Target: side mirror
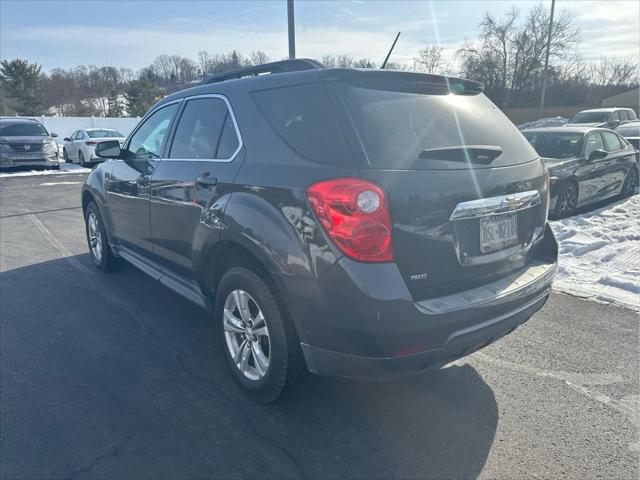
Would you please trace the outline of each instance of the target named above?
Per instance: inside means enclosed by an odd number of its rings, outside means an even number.
[[[606,151],[598,149],[591,151],[588,157],[588,161],[592,161],[604,158],[608,155]]]
[[[98,157],[103,158],[120,158],[122,152],[121,150],[120,143],[116,140],[111,140],[107,141],[104,141],[97,143],[95,149],[95,153]]]
[[[609,123],[612,129],[620,125],[621,123],[621,121],[619,120],[613,120],[609,122]]]
[[[50,135],[50,136],[54,138],[59,136],[57,135],[59,134],[51,132]]]
[[[63,141],[70,141],[70,138],[69,137],[65,137],[64,136]]]

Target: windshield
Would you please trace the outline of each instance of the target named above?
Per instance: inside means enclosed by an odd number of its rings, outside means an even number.
[[[577,114],[571,119],[570,123],[591,123],[606,122],[609,117],[609,112],[605,111],[603,112],[581,112]]]
[[[579,156],[583,134],[579,133],[538,132],[523,132],[524,136],[536,150],[541,157],[550,158],[571,158]]]
[[[112,130],[102,129],[104,130],[88,130],[87,132],[90,138],[109,138],[124,137],[124,135],[118,131]]]
[[[483,163],[493,167],[529,161],[538,156],[516,128],[484,94],[465,95],[418,93],[408,85],[399,82],[386,89],[369,88],[345,83],[339,89],[371,167],[394,169],[462,168],[459,164],[466,161],[476,167]],[[487,157],[486,152],[498,152],[492,153]],[[476,157],[485,159],[478,162]]]
[[[41,124],[34,122],[26,122],[6,123],[0,123],[0,136],[48,136],[48,132],[46,130]]]

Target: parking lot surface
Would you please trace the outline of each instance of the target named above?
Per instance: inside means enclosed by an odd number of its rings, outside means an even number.
[[[94,270],[87,252],[80,201],[81,174],[0,179],[0,418],[0,474],[2,478],[392,478],[638,478],[640,449],[639,318],[635,312],[554,293],[545,307],[525,325],[492,346],[445,369],[390,383],[367,383],[307,375],[276,405],[260,405],[243,396],[228,374],[210,316],[130,266],[108,276]]]

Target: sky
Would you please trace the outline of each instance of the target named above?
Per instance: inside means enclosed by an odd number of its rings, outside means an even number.
[[[20,57],[41,64],[46,72],[54,67],[68,68],[82,64],[109,65],[136,69],[148,65],[160,54],[179,54],[195,59],[199,51],[222,53],[235,49],[244,54],[261,49],[274,61],[288,55],[286,0],[230,1],[164,1],[160,0],[128,1],[0,0],[0,59]],[[430,44],[442,44],[448,59],[453,59],[458,46],[467,39],[474,40],[477,36],[481,19],[486,11],[501,18],[513,5],[524,14],[539,1],[519,0],[376,1],[372,0],[315,1],[295,0],[296,52],[298,57],[320,58],[325,54],[344,54],[381,63],[397,32],[402,32],[390,61],[409,65],[421,47]],[[603,56],[622,56],[640,59],[640,0],[556,0],[556,12],[568,11],[580,29],[582,38],[576,49],[586,59],[597,59]],[[550,6],[551,0],[541,1]]]

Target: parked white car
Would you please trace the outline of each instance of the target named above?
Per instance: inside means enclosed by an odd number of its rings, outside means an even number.
[[[64,137],[63,156],[64,160],[69,163],[76,162],[82,165],[91,162],[99,162],[103,160],[95,155],[95,145],[101,141],[106,140],[117,140],[122,144],[126,137],[118,131],[112,129],[100,128],[90,128],[76,131],[69,137]]]

